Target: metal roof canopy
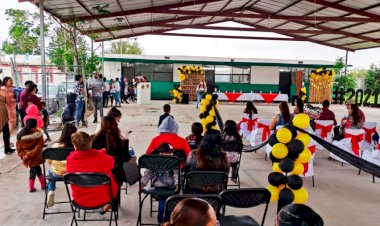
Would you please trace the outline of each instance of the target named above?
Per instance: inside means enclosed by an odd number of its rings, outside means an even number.
[[[349,51],[380,47],[380,2],[376,0],[44,0],[44,10],[65,23],[75,23],[78,30],[84,34],[93,36],[97,42],[152,34],[157,35],[185,36],[223,38],[298,41],[307,41]],[[264,37],[240,35],[215,35],[175,33],[171,32],[185,28],[216,30],[271,32],[287,36],[283,38],[279,37]],[[232,21],[250,27],[246,28],[213,26],[209,25],[228,21]],[[21,2],[34,0],[18,0]]]

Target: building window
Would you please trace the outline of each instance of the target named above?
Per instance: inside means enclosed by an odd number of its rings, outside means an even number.
[[[250,83],[250,67],[238,67],[220,66],[216,65],[215,68],[215,82],[234,83]]]
[[[169,82],[173,81],[173,65],[171,64],[163,64],[143,63],[129,63],[128,66],[136,68],[135,69],[135,74],[141,73],[142,76],[147,78],[149,82],[150,81],[165,81]]]

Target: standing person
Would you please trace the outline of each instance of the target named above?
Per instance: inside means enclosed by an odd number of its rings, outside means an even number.
[[[26,124],[26,121],[29,119],[35,119],[37,122],[37,128],[43,129],[44,125],[44,123],[41,116],[41,112],[39,110],[36,105],[32,104],[31,105],[30,104],[26,110],[27,115],[24,118],[24,124]]]
[[[98,111],[100,112],[100,116],[102,119],[103,115],[103,104],[102,97],[104,89],[104,85],[105,86],[103,81],[99,76],[98,72],[94,72],[93,74],[93,78],[90,80],[89,85],[90,88],[92,92],[92,98],[94,110],[94,119],[93,123],[98,123],[98,117],[97,113]]]
[[[115,89],[115,106],[121,107],[121,102],[120,100],[121,96],[120,94],[121,90],[121,86],[119,80],[119,78],[116,78],[115,85],[114,83]]]
[[[196,90],[197,94],[197,103],[196,108],[198,109],[199,102],[201,101],[202,97],[203,94],[207,92],[207,88],[205,82],[202,80],[197,86]]]
[[[15,150],[10,148],[10,136],[9,125],[8,120],[9,120],[8,116],[8,112],[6,104],[6,97],[7,95],[5,91],[6,90],[0,89],[0,132],[4,133],[3,134],[4,148],[4,153],[6,154],[10,154],[14,152]]]
[[[84,108],[85,100],[84,101],[85,95],[85,91],[83,81],[83,76],[78,74],[79,75],[75,75],[74,93],[76,94],[76,103],[75,101],[76,107],[76,125],[79,126],[79,122],[82,121],[82,126],[86,126],[86,123],[83,117],[82,118]]]
[[[128,87],[128,81],[127,77],[123,77],[125,78],[120,82],[121,86],[121,102],[122,104],[124,99],[125,101],[125,93],[127,92],[125,92]]]
[[[34,82],[29,80],[25,82],[25,88],[21,91],[20,96],[19,108],[21,120],[22,128],[24,125],[24,118],[26,115],[26,109],[28,106],[27,99],[26,101],[27,93],[28,89],[31,84]]]
[[[46,186],[44,176],[43,178],[42,171],[40,166],[43,162],[41,153],[44,146],[43,134],[37,127],[37,120],[33,119],[29,119],[25,121],[25,126],[17,135],[16,148],[19,156],[23,162],[24,166],[30,168],[29,185],[29,192],[34,192],[37,190],[34,186],[35,180],[37,175],[41,185],[41,190],[44,190]]]
[[[159,127],[164,119],[169,116],[173,118],[174,120],[174,117],[170,115],[171,108],[169,104],[165,104],[163,107],[164,114],[162,114],[159,118],[158,127]]]
[[[109,94],[111,101],[111,107],[113,107],[113,102],[115,98],[116,91],[114,81],[115,80],[111,79],[109,85],[110,89],[109,87],[109,91],[110,95]]]
[[[287,102],[281,102],[279,105],[280,114],[276,115],[273,119],[269,127],[269,130],[275,130],[276,128],[276,126],[282,126],[290,122],[294,116],[293,114],[290,114],[289,108]]]
[[[27,91],[26,101],[28,106],[32,104],[36,105],[37,106],[39,111],[43,110],[42,109],[41,100],[36,94],[38,93],[37,85],[35,84],[30,84]]]
[[[224,127],[223,131],[221,135],[223,141],[231,141],[242,142],[242,140],[238,132],[237,125],[234,120],[227,120],[224,125]],[[226,155],[231,167],[231,180],[236,183],[238,174],[237,167],[237,163],[239,159],[239,155],[237,152],[227,151],[226,150]]]
[[[47,131],[47,127],[49,123],[49,115],[47,110],[46,109],[46,103],[44,102],[40,103],[42,104],[42,108],[41,113],[42,113],[42,117],[44,124],[43,129],[45,134],[47,138],[46,141],[49,142],[51,141],[50,137]]]
[[[129,97],[133,103],[135,100],[135,91],[133,85],[130,85],[127,90],[127,96],[125,98],[126,103],[129,104],[128,99]]]
[[[5,90],[7,102],[6,105],[8,112],[9,121],[8,121],[10,133],[11,134],[13,133],[16,126],[17,117],[16,116],[16,101],[15,94],[13,90],[13,79],[10,77],[4,77],[3,80],[1,89]]]
[[[110,92],[109,93],[110,89],[110,86],[105,77],[103,79],[104,87],[105,87],[102,94],[103,103],[103,107],[106,108],[108,107],[108,103]]]

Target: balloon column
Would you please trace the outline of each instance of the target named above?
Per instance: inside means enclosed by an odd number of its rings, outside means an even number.
[[[181,84],[187,79],[186,75],[198,74],[203,75],[204,73],[204,71],[202,67],[198,66],[180,66],[178,69],[179,79],[181,82]],[[175,85],[173,91],[172,89],[173,95],[173,103],[180,103],[182,102],[183,94],[182,96],[183,90],[182,85]],[[186,87],[184,84],[184,88],[186,89]]]
[[[307,114],[299,114],[294,117],[292,122],[279,130],[274,134],[270,136],[268,142],[272,146],[272,150],[270,157],[273,162],[272,169],[273,172],[268,175],[268,181],[270,185],[266,187],[271,192],[271,202],[278,201],[278,211],[284,206],[293,203],[300,204],[305,203],[308,199],[308,193],[303,186],[302,175],[304,171],[303,163],[308,163],[312,156],[310,151],[307,147],[310,142],[310,136],[304,133],[297,133],[295,127],[302,129],[308,128],[310,120]]]
[[[199,116],[201,120],[201,124],[203,125],[203,132],[205,133],[207,130],[212,129],[218,129],[216,119],[216,114],[219,103],[218,99],[218,95],[216,94],[210,95],[212,94],[204,94],[201,103],[200,111],[201,113]]]
[[[173,97],[174,97],[172,101],[174,103],[181,103],[182,101],[182,87],[179,85],[175,85],[173,91]]]

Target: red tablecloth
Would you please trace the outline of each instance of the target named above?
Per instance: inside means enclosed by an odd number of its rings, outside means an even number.
[[[232,93],[226,92],[225,94],[229,100],[229,102],[235,102],[238,97],[242,95],[242,93]]]
[[[274,93],[276,94],[274,94],[263,93],[259,94],[261,95],[265,102],[269,104],[273,102],[273,101],[279,94]]]

